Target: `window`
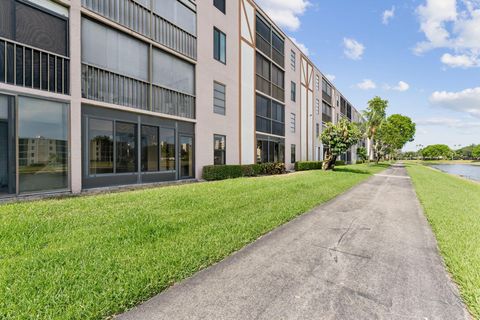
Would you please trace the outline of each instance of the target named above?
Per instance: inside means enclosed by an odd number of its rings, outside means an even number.
[[[153,57],[152,62],[153,66],[153,75],[152,79],[154,84],[173,90],[193,95],[195,94],[195,66],[185,61],[163,51],[157,49],[153,49]]]
[[[69,128],[68,123],[68,104],[24,97],[18,97],[18,161],[19,193],[68,189],[68,171],[69,173],[68,156],[69,152],[68,145]]]
[[[226,113],[226,86],[217,82],[214,82],[214,113],[225,115]]]
[[[159,170],[159,136],[158,127],[153,126],[141,125],[141,168],[142,172],[155,172]]]
[[[324,101],[322,104],[322,117],[323,122],[332,122],[332,107],[327,104]]]
[[[290,116],[290,125],[291,133],[295,133],[296,131],[296,115],[295,113],[291,113]]]
[[[153,11],[173,24],[193,35],[196,35],[196,13],[193,11],[180,1],[176,0],[163,0],[159,1],[153,1]],[[133,11],[132,9],[127,11]]]
[[[175,164],[176,160],[175,153],[175,130],[168,128],[160,128],[160,146],[161,150],[160,163],[160,171],[171,171],[175,170]]]
[[[214,6],[223,13],[225,14],[226,12],[226,0],[214,0]]]
[[[320,135],[320,128],[318,123],[316,123],[316,137],[318,138]]]
[[[96,119],[89,119],[89,171],[90,176],[91,175],[114,173],[113,158],[113,145],[114,141],[113,126],[113,121]]]
[[[290,60],[291,68],[294,72],[296,69],[296,55],[295,51],[291,50],[291,55]]]
[[[214,28],[214,59],[223,63],[226,64],[226,37],[225,33],[222,32],[216,28]]]
[[[328,84],[328,82],[324,79],[322,79],[322,88],[323,92],[329,96],[333,95],[332,94],[332,88],[330,84]]]
[[[282,136],[286,135],[285,134],[285,114],[284,106],[281,104],[265,97],[257,94],[256,99],[256,131]]]
[[[140,41],[123,33],[88,19],[82,18],[82,62],[99,67],[118,74],[127,76],[141,80],[148,81],[149,65],[148,67],[149,47],[147,44]]]
[[[316,75],[315,84],[316,90],[319,91],[320,82],[319,79],[319,75]]]
[[[68,10],[65,8],[54,3],[48,3],[49,7],[58,13],[55,15],[38,8],[37,6],[30,5],[22,1],[12,0],[0,0],[0,37],[4,37],[12,40],[61,55],[68,56]],[[36,3],[42,3],[37,0]]]
[[[257,135],[257,163],[278,162],[285,163],[285,144],[284,139],[279,138],[275,137],[269,137],[261,135]]]
[[[319,99],[316,99],[315,104],[315,110],[317,115],[319,115],[320,111],[319,112],[320,106]]]
[[[116,122],[115,129],[116,160],[116,173],[132,173],[137,171],[137,151],[136,147],[137,141],[137,125],[132,123]]]
[[[292,81],[291,84],[291,101],[295,102],[296,100],[296,83]]]
[[[293,144],[291,146],[291,162],[292,164],[296,162],[296,146],[297,145]]]
[[[214,165],[225,165],[226,163],[226,136],[222,135],[216,135],[215,133],[214,138]]]

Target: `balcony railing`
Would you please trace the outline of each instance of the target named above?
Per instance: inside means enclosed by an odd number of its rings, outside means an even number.
[[[161,17],[153,13],[153,39],[158,42],[170,48],[191,58],[196,59],[197,55],[197,48],[196,44],[197,40],[195,36],[187,32]]]
[[[20,86],[48,91],[63,94],[69,94],[69,58],[32,47],[2,38],[0,38],[0,82]]]
[[[274,48],[272,50],[272,60],[277,63],[277,64],[283,68],[284,68],[285,62],[285,58],[283,54],[278,51]]]
[[[82,5],[86,8],[99,14],[155,41],[193,59],[197,58],[197,37],[193,35],[154,13],[149,9],[132,0],[82,0]]]
[[[332,103],[332,96],[327,93],[328,92],[322,91],[322,96],[323,100],[324,100],[330,104]]]
[[[149,82],[121,75],[87,64],[82,64],[82,97],[93,100],[145,110],[176,116],[193,119],[195,118],[195,97],[187,94],[150,84]],[[152,90],[152,99],[149,97]]]
[[[194,119],[195,117],[195,97],[193,96],[178,92],[165,88],[154,85],[152,88],[153,92],[153,110],[151,111],[182,117]]]

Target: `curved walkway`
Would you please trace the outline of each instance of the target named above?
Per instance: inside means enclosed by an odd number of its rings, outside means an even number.
[[[469,319],[469,315],[459,297],[457,288],[449,278],[438,252],[436,242],[420,206],[405,168],[397,165],[355,187],[346,193],[277,229],[221,262],[176,285],[129,312],[119,316],[118,319],[243,319],[450,319]]]

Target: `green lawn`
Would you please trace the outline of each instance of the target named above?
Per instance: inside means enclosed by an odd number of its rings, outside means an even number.
[[[423,206],[428,219],[436,236],[442,254],[448,268],[454,279],[459,285],[462,296],[473,315],[480,319],[480,183],[473,182],[454,176],[443,173],[424,166],[410,164],[407,168],[415,186],[417,194]]]
[[[163,290],[172,284],[220,260],[278,226],[343,192],[377,172],[383,170],[386,166],[353,165],[339,168],[334,172],[311,171],[279,176],[241,179],[142,190],[102,195],[0,205],[0,319],[100,319],[125,310]]]

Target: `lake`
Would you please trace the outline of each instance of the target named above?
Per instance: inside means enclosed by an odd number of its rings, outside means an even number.
[[[435,165],[430,166],[447,173],[462,176],[471,180],[480,181],[480,166],[476,165],[462,164],[439,164]]]

